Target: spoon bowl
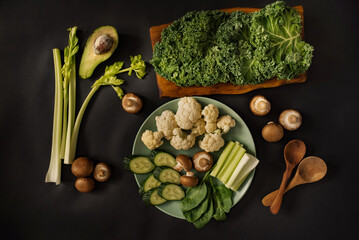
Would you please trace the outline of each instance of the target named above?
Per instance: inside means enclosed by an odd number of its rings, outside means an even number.
[[[306,146],[303,141],[299,140],[293,140],[289,142],[288,142],[284,150],[284,157],[287,165],[289,164],[293,165],[297,165],[303,158],[305,154],[306,150]]]
[[[303,160],[299,165],[298,168],[297,173],[304,181],[304,183],[310,183],[315,182],[320,180],[326,175],[327,171],[327,167],[325,163],[321,158],[313,156],[309,156],[304,159]]]
[[[298,166],[297,170],[295,175],[291,181],[285,189],[284,193],[285,193],[294,187],[303,184],[311,183],[316,182],[322,179],[326,175],[327,171],[327,167],[325,163],[320,157],[310,156],[303,159]],[[262,200],[262,204],[265,206],[270,206],[273,202],[278,192],[278,190],[272,192],[265,196]]]

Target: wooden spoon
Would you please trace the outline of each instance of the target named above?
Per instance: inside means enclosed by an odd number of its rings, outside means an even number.
[[[291,181],[285,189],[284,192],[285,193],[292,188],[299,185],[303,184],[312,183],[320,180],[326,175],[327,171],[327,167],[325,163],[320,157],[311,156],[303,159],[298,166],[297,170],[295,175]],[[278,192],[278,190],[272,192],[265,196],[262,200],[262,204],[265,206],[270,206],[274,200]]]
[[[282,181],[280,187],[276,196],[273,202],[270,207],[270,212],[271,210],[272,214],[277,214],[281,206],[285,188],[287,184],[289,178],[295,166],[302,160],[304,156],[306,151],[306,147],[304,142],[300,140],[293,140],[289,142],[288,142],[284,149],[284,156],[286,165],[286,169],[283,175]]]

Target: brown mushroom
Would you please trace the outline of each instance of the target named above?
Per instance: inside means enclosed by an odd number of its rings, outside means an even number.
[[[187,172],[187,174],[186,175],[182,175],[180,179],[181,179],[181,184],[186,187],[193,187],[197,185],[198,183],[198,179],[194,174],[193,172]]]
[[[262,132],[262,137],[268,142],[276,142],[282,139],[284,132],[282,127],[280,124],[273,122],[269,122],[263,127]]]
[[[75,182],[75,186],[78,191],[81,192],[85,193],[90,192],[94,189],[95,185],[95,183],[93,179],[91,178],[85,178],[79,177]]]
[[[103,162],[99,162],[95,167],[93,174],[94,179],[100,182],[104,182],[108,180],[110,178],[111,174],[111,169],[109,165]]]
[[[184,169],[187,172],[191,170],[192,168],[192,163],[191,159],[187,156],[183,154],[181,154],[176,157],[176,162],[177,162],[176,166],[173,167],[176,171],[180,172]]]
[[[137,95],[133,93],[129,93],[125,94],[122,100],[122,106],[125,111],[132,114],[137,113],[142,109],[143,103],[142,98]]]
[[[94,166],[93,162],[90,158],[86,157],[79,157],[72,163],[71,170],[74,176],[75,175],[77,177],[86,177],[90,175],[91,175]]]
[[[260,95],[257,95],[253,97],[250,102],[250,108],[252,112],[256,115],[261,116],[263,116],[269,113],[271,108],[271,104],[270,103],[264,96]]]
[[[213,158],[210,153],[209,153],[205,151],[200,151],[193,156],[193,164],[195,169],[199,172],[204,172],[210,170],[213,164]]]
[[[282,126],[287,130],[292,131],[296,130],[301,126],[302,122],[302,117],[300,113],[296,110],[292,109],[289,109],[285,110],[280,114],[279,121]]]

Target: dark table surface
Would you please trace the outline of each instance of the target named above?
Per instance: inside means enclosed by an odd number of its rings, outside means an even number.
[[[127,114],[121,107],[121,103],[110,87],[105,87],[96,94],[85,115],[79,137],[77,155],[91,156],[95,161],[106,161],[113,167],[113,177],[108,183],[98,185],[93,193],[81,194],[74,187],[75,177],[71,175],[69,165],[62,168],[62,183],[58,186],[44,182],[50,156],[53,112],[54,80],[52,49],[66,47],[68,35],[66,29],[72,26],[78,26],[81,51],[89,34],[97,27],[109,24],[117,28],[120,38],[118,47],[114,54],[106,63],[128,59],[129,55],[142,54],[147,63],[153,57],[148,29],[152,26],[170,22],[193,10],[216,9],[245,6],[261,8],[270,1],[123,1],[0,1],[0,89],[0,142],[0,233],[11,239],[235,239],[358,239],[358,206],[355,196],[358,191],[357,179],[358,167],[358,59],[359,49],[357,3],[352,1],[286,1],[290,5],[303,5],[305,10],[305,39],[316,48],[306,83],[289,85],[271,89],[259,90],[241,95],[215,95],[210,97],[226,104],[233,109],[244,119],[252,133],[257,149],[257,156],[261,160],[250,188],[243,198],[231,211],[226,222],[213,221],[199,231],[185,221],[171,217],[152,207],[145,207],[141,200],[133,175],[125,171],[121,163],[123,157],[129,154],[137,131],[147,116],[158,107],[171,99],[159,99],[154,70],[149,64],[148,74],[144,81],[123,75],[126,82],[123,88],[127,92],[136,92],[144,98],[144,109],[137,115]],[[286,194],[279,214],[275,216],[261,204],[262,197],[279,186],[284,169],[283,148],[288,141],[296,138],[302,139],[307,145],[307,156],[314,155],[323,158],[328,166],[328,173],[324,180],[317,183],[298,187]],[[295,108],[301,112],[304,120],[301,128],[294,132],[285,131],[285,136],[279,143],[265,143],[260,134],[262,126],[269,121],[275,120],[284,108]],[[263,94],[272,102],[272,111],[265,117],[253,116],[248,106],[251,97],[256,94]],[[78,102],[83,102],[94,80],[101,75],[106,64],[101,64],[89,80],[78,80]]]

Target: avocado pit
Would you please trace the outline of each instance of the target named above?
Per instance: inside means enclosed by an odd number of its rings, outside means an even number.
[[[95,39],[93,47],[93,50],[96,55],[99,55],[104,54],[110,51],[114,42],[113,38],[109,35],[105,33],[100,35]]]

